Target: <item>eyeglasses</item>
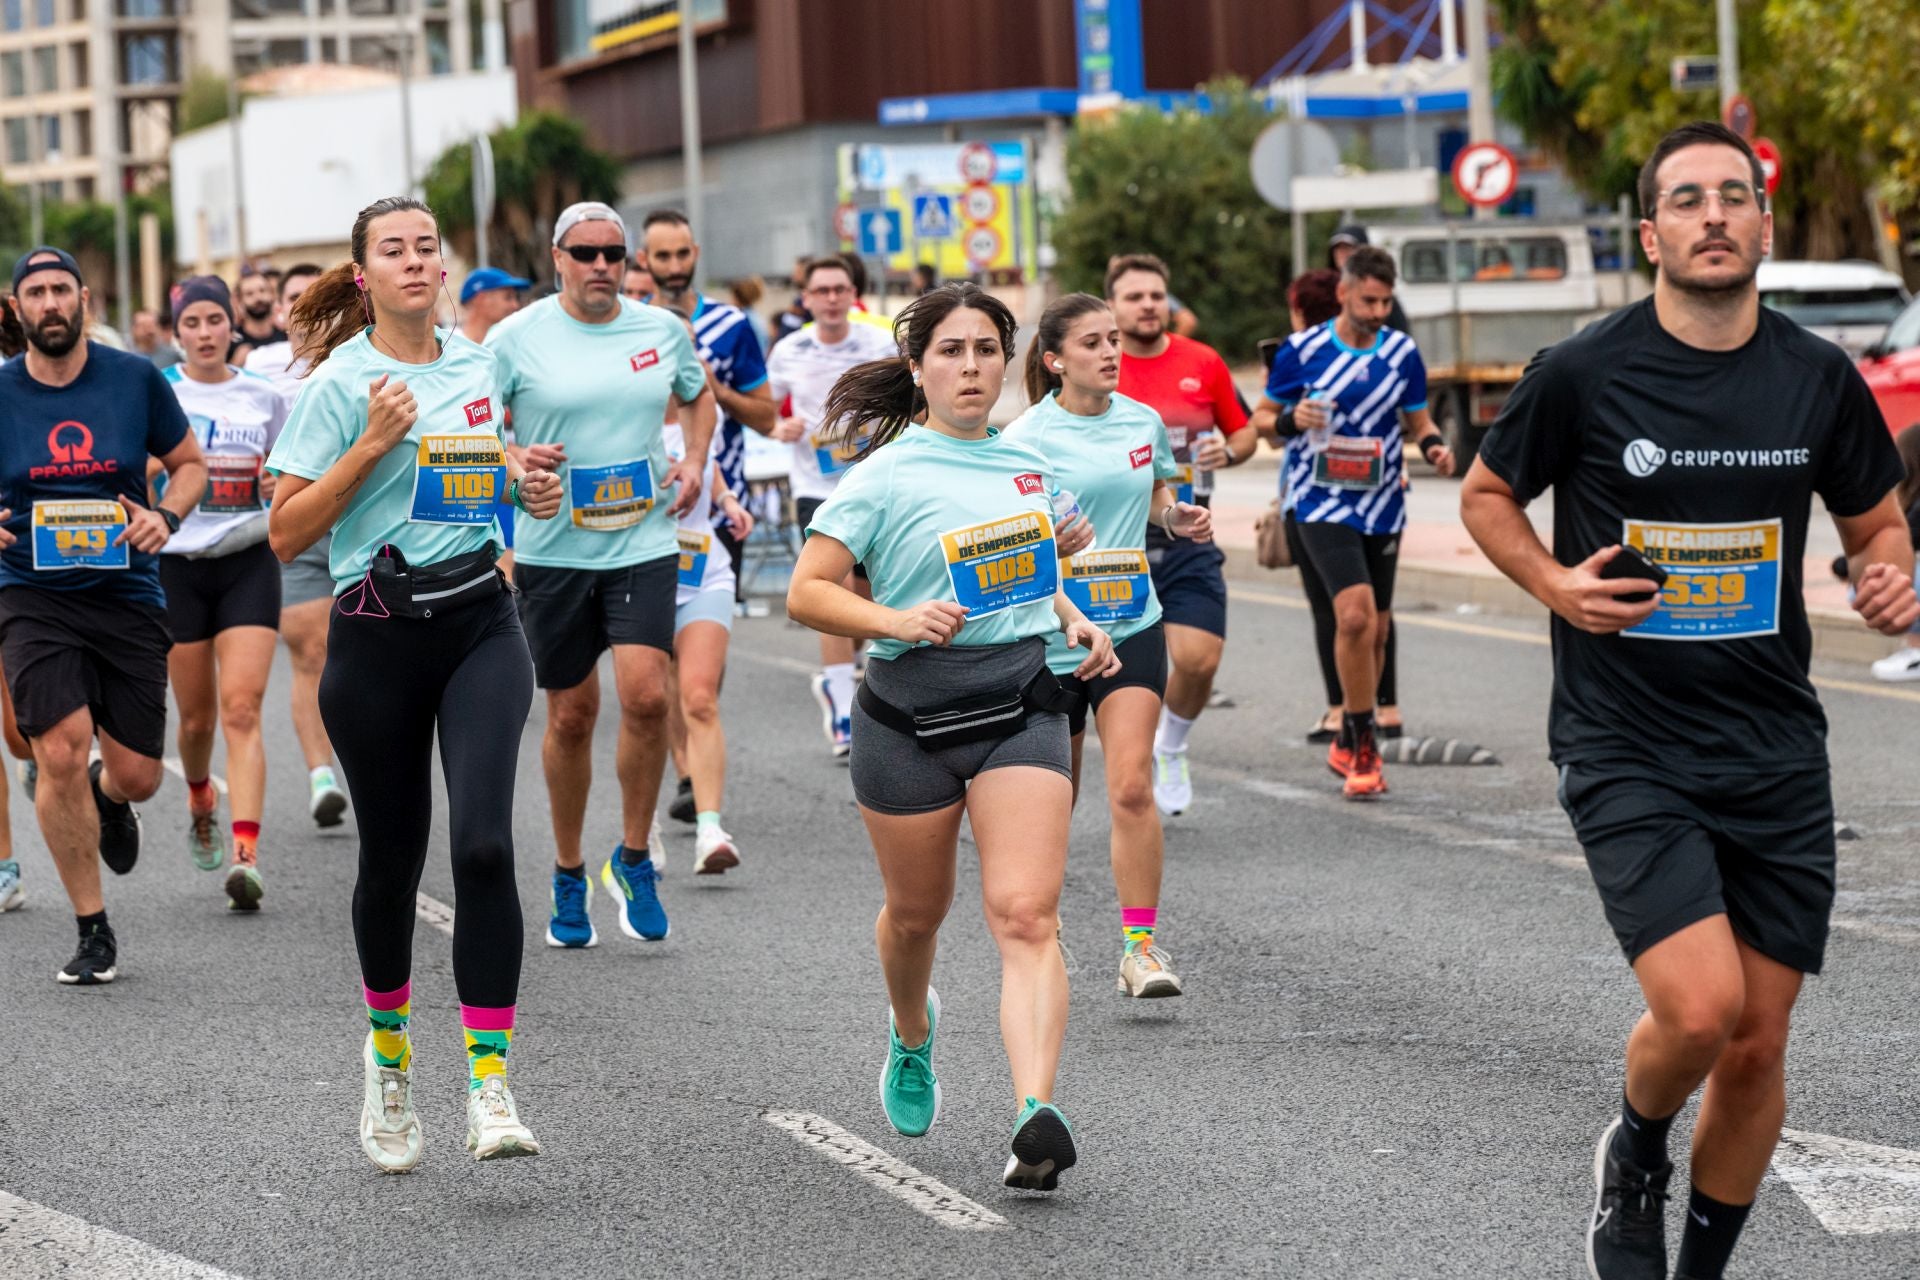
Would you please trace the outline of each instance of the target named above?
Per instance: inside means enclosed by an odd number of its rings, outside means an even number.
[[[809,286],[805,291],[808,295],[823,297],[835,297],[849,295],[854,292],[851,286],[841,285],[839,286]]]
[[[627,248],[622,244],[600,246],[588,245],[563,246],[563,251],[578,263],[591,265],[598,259],[610,264],[624,262],[627,257]]]
[[[1754,189],[1747,181],[1730,180],[1721,184],[1717,190],[1710,190],[1698,183],[1684,183],[1661,192],[1658,197],[1665,200],[1670,211],[1682,218],[1690,219],[1699,217],[1704,213],[1709,199],[1717,199],[1723,212],[1730,214],[1744,213],[1758,206],[1759,198]]]

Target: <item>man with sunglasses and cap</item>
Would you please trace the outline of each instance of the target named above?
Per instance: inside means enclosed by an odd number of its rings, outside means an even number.
[[[0,652],[22,732],[31,742],[38,773],[36,805],[42,831],[75,911],[80,937],[77,953],[55,976],[64,985],[111,983],[117,975],[117,942],[106,916],[98,863],[127,874],[140,854],[140,822],[131,805],[158,790],[165,742],[169,636],[156,554],[199,504],[208,482],[201,449],[167,381],[145,356],[107,348],[84,337],[88,296],[77,261],[63,250],[38,246],[14,266],[9,305],[28,339],[24,355],[0,370],[0,565]],[[158,457],[168,479],[163,505],[149,506],[148,459]],[[88,764],[97,741],[101,760]]]
[[[598,942],[588,911],[591,893],[581,847],[600,690],[596,668],[602,651],[612,648],[620,720],[617,770],[622,796],[622,836],[602,871],[602,883],[619,901],[622,932],[636,939],[664,941],[670,926],[658,896],[649,835],[668,750],[667,722],[679,563],[678,521],[699,499],[716,419],[715,400],[686,323],[674,313],[625,300],[620,290],[633,247],[621,215],[603,203],[583,202],[564,209],[554,225],[552,260],[561,288],[502,321],[486,338],[498,361],[501,394],[526,461],[561,475],[567,503],[560,518],[520,530],[515,578],[537,683],[549,696],[543,756],[554,826],[556,856],[548,945],[575,948]],[[669,459],[662,427],[673,398],[686,447],[679,462]]]

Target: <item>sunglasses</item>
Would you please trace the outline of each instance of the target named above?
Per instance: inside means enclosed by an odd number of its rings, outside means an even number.
[[[609,264],[624,262],[627,257],[627,248],[622,244],[600,246],[586,245],[563,246],[563,250],[575,261],[582,264],[592,264],[597,259],[602,260]]]

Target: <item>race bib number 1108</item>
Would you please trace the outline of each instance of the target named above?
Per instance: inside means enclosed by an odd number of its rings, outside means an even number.
[[[1051,516],[1037,512],[1027,512],[939,535],[956,601],[968,609],[971,617],[989,615],[1014,606],[1051,598],[1059,588],[1059,565]]]

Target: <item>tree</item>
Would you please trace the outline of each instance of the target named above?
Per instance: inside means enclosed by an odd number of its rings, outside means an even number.
[[[182,90],[178,104],[176,133],[184,134],[227,119],[229,114],[229,78],[201,67],[193,71]]]
[[[592,146],[583,126],[568,116],[538,111],[491,135],[496,191],[495,211],[488,228],[490,264],[536,280],[550,273],[549,232],[561,209],[580,200],[616,201],[620,193],[620,162]],[[434,161],[425,178],[426,199],[434,210],[442,232],[464,258],[473,259],[475,244],[471,146],[462,142],[446,150]]]
[[[114,300],[115,207],[110,203],[96,201],[51,202],[43,207],[43,240],[73,253],[93,294],[104,304]],[[131,196],[128,201],[130,251],[138,252],[137,228],[140,216],[151,211],[160,221],[162,262],[172,263],[174,242],[171,200],[164,186],[151,193]],[[12,262],[29,247],[30,227],[24,200],[10,191],[0,195],[0,259]],[[142,305],[159,306],[164,299],[142,299]],[[137,288],[138,270],[133,273]]]

